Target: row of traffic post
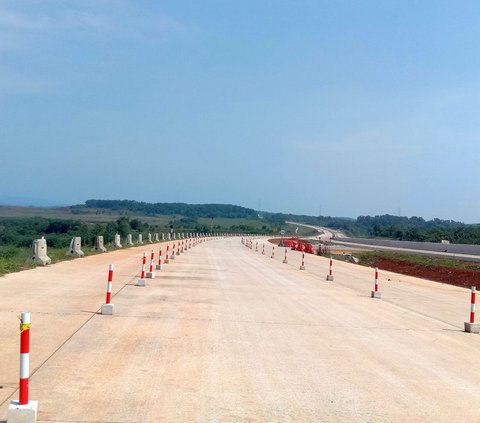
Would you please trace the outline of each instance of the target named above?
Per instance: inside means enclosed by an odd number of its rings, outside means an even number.
[[[470,304],[470,317],[468,322],[464,322],[464,331],[470,333],[480,333],[480,324],[475,322],[476,287],[472,285],[471,289]],[[379,290],[379,268],[374,268],[374,287],[371,293],[371,298],[377,299],[381,299],[381,293]],[[326,276],[326,281],[334,281],[333,268],[333,258],[330,256],[329,265],[329,270]],[[254,240],[248,236],[242,236],[241,241],[245,246],[253,250],[253,244]],[[306,270],[305,261],[305,253],[302,252],[300,267],[300,270]],[[285,248],[283,264],[288,264],[287,252],[287,248]],[[271,259],[275,259],[275,244],[272,245]],[[259,251],[257,239],[255,241],[255,252]],[[262,255],[265,255],[265,243],[263,243],[262,250]]]
[[[7,414],[7,423],[35,423],[37,418],[38,401],[29,399],[29,384],[30,340],[31,318],[29,312],[22,312],[20,316],[20,366],[19,389],[19,400],[11,400]],[[155,249],[152,249],[150,259],[149,270],[146,272],[146,262],[147,254],[145,251],[142,256],[142,266],[140,276],[136,284],[138,286],[146,286],[146,278],[154,279],[156,275],[154,270],[161,270],[164,263],[168,264],[179,255],[199,244],[206,241],[228,236],[234,236],[237,234],[222,234],[224,233],[213,236],[209,236],[205,234],[192,234],[192,237],[181,239],[174,243],[171,250],[167,243],[165,259],[163,261],[162,250],[162,246],[159,247],[158,262],[155,266]],[[100,312],[103,315],[112,315],[114,312],[114,305],[112,302],[112,295],[114,276],[114,264],[109,264],[105,302],[101,307]]]

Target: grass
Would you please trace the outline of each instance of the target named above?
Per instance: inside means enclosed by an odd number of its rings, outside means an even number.
[[[426,256],[400,253],[380,252],[372,251],[368,252],[356,253],[355,256],[360,260],[360,264],[365,265],[369,265],[375,262],[375,260],[384,258],[387,259],[407,262],[427,267],[437,267],[441,266],[467,270],[480,270],[480,263],[467,262],[446,258],[437,258]]]
[[[126,214],[115,211],[103,209],[86,209],[80,213],[74,213],[70,207],[54,208],[21,207],[11,206],[0,206],[0,218],[33,218],[38,217],[50,219],[71,220],[76,220],[89,223],[106,223],[114,221],[124,216],[128,216],[131,220],[136,219],[152,225],[166,226],[174,217],[161,215],[157,216],[149,216],[139,213],[130,213]]]
[[[302,226],[300,226],[289,224],[285,224],[285,229],[288,235],[303,237],[313,236],[318,234],[318,232],[314,229]],[[296,234],[295,231],[298,226],[298,231]]]
[[[21,207],[11,206],[0,206],[0,218],[28,219],[39,218],[61,220],[74,220],[92,224],[113,222],[121,217],[128,216],[130,220],[137,219],[152,226],[157,226],[158,230],[151,227],[150,232],[167,232],[170,222],[174,222],[176,232],[193,232],[194,230],[188,228],[184,229],[180,228],[182,216],[176,215],[149,216],[139,213],[128,213],[102,209],[77,209],[69,207],[51,208]],[[236,227],[239,232],[243,230],[262,231],[271,231],[271,224],[261,219],[217,218],[212,219],[208,218],[200,218],[196,221],[202,226],[210,228],[213,222],[213,232],[226,232]],[[0,276],[5,274],[33,268],[35,264],[27,264],[26,260],[30,255],[30,248],[15,247],[6,245],[0,245]],[[47,253],[53,263],[73,259],[66,255],[67,247],[53,248],[50,243]],[[24,233],[20,232],[14,236],[26,238],[24,243],[17,242],[13,245],[25,245],[38,236],[38,233]],[[61,234],[47,235],[47,242],[49,237],[56,237],[54,245],[62,245],[64,241],[69,242],[71,235]],[[86,256],[98,253],[93,251],[91,246],[81,246]],[[137,231],[132,230],[133,239],[136,240]],[[112,244],[106,246],[107,250],[113,250]],[[142,230],[145,241],[147,229]]]
[[[26,263],[26,261],[30,256],[30,249],[17,247],[0,246],[0,276],[10,273],[12,273],[30,269],[37,267],[37,265],[33,263]],[[52,264],[68,260],[72,260],[76,257],[66,256],[67,248],[58,248],[48,247],[47,253],[48,257],[52,260]],[[82,250],[85,255],[85,257],[98,254],[100,254],[93,250],[91,246],[82,246]],[[114,251],[113,244],[107,244],[106,247],[108,251]],[[122,249],[135,247],[136,245],[125,247]],[[146,247],[154,244],[149,244],[145,243]]]

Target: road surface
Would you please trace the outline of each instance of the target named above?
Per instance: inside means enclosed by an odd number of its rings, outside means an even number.
[[[39,422],[127,423],[138,422],[480,422],[480,369],[477,364],[480,336],[463,332],[463,323],[469,316],[469,290],[387,272],[380,272],[381,300],[370,299],[374,270],[343,262],[334,262],[335,282],[325,282],[329,260],[307,254],[305,271],[299,271],[300,253],[288,250],[288,264],[282,264],[284,250],[276,248],[275,258],[271,258],[272,245],[260,239],[259,252],[266,243],[266,255],[242,245],[238,237],[206,242],[182,254],[143,287],[135,286],[144,247],[112,252],[0,277],[0,343],[14,335],[19,323],[16,316],[21,310],[32,312],[30,398],[39,401]],[[18,340],[0,350],[0,421],[5,418],[9,399],[18,397]],[[107,268],[109,261],[116,264],[113,283],[115,314],[108,317],[97,313],[105,297]]]

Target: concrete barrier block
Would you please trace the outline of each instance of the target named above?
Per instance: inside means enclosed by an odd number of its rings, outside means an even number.
[[[146,274],[146,278],[148,278],[152,279],[156,277],[155,272],[151,271],[153,272],[147,272]]]
[[[381,293],[378,291],[371,291],[371,298],[376,298],[380,299],[381,297]]]
[[[146,280],[144,279],[138,279],[137,282],[137,286],[142,286],[142,287],[146,286]]]
[[[334,276],[332,275],[327,275],[326,278],[327,281],[334,281]]]
[[[162,270],[162,265],[157,264],[156,266],[156,270]]]
[[[73,237],[70,243],[70,247],[66,253],[67,256],[78,257],[83,257],[84,253],[81,249],[81,237]]]
[[[121,239],[120,234],[115,234],[114,243],[114,247],[117,248],[122,248],[121,241]]]
[[[20,405],[18,400],[12,400],[9,405],[7,413],[7,423],[36,423],[37,419],[38,405],[38,401],[29,401],[28,404]]]
[[[104,240],[103,236],[97,236],[95,237],[94,248],[92,248],[96,251],[103,253],[107,252],[107,250],[104,246]]]
[[[137,243],[139,244],[143,244],[143,236],[142,234],[138,234],[138,238]]]
[[[127,246],[132,246],[133,244],[132,238],[132,234],[127,234],[125,244]]]
[[[147,236],[148,242],[148,243],[152,243],[153,242],[152,239],[152,234],[150,233],[149,232]]]
[[[159,242],[160,241],[159,239],[159,235],[160,234],[156,233],[155,232],[154,237],[155,242]]]
[[[42,237],[41,239],[37,239],[32,242],[31,252],[31,256],[27,259],[27,263],[34,263],[41,266],[45,266],[50,264],[51,260],[47,254],[47,244],[46,239]]]

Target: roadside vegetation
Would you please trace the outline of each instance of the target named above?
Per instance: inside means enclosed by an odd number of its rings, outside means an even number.
[[[420,217],[403,217],[390,215],[372,216],[360,216],[356,219],[337,217],[322,216],[318,217],[301,215],[264,213],[265,219],[273,223],[280,224],[286,220],[297,221],[302,223],[342,230],[350,236],[426,242],[439,242],[444,239],[453,243],[474,244],[480,244],[480,224],[466,224],[450,220],[435,219],[431,220],[425,220]]]
[[[316,234],[314,230],[302,227],[295,232],[297,226],[284,224],[287,220],[342,230],[352,236],[402,240],[439,242],[444,239],[454,243],[480,244],[480,225],[469,225],[454,221],[435,219],[427,221],[418,217],[401,217],[389,215],[377,216],[361,216],[356,219],[324,216],[316,217],[312,216],[262,212],[240,206],[217,204],[196,205],[181,203],[148,203],[125,200],[88,200],[83,205],[55,208],[38,208],[7,206],[0,206],[0,275],[29,267],[24,263],[29,254],[32,241],[44,234],[47,240],[49,254],[54,261],[66,259],[64,254],[73,236],[81,236],[85,253],[89,255],[96,235],[103,235],[107,249],[118,232],[123,240],[127,234],[132,234],[134,241],[141,232],[146,237],[147,233],[186,232],[208,233],[213,232],[233,232],[272,235],[282,235],[303,237]],[[414,256],[413,260],[434,260],[423,257]],[[364,263],[374,259],[364,256]],[[414,262],[419,265],[427,263]],[[449,266],[446,262],[441,266]]]
[[[32,209],[19,207],[0,207],[0,216],[7,214],[9,217],[0,217],[0,275],[31,268],[36,266],[25,262],[30,255],[32,241],[44,235],[47,241],[48,253],[53,262],[71,259],[65,255],[72,237],[77,236],[82,237],[82,249],[86,255],[96,254],[92,249],[95,237],[99,235],[103,236],[106,248],[112,249],[115,234],[119,233],[124,241],[127,234],[131,234],[134,244],[140,232],[146,241],[148,233],[187,232],[202,233],[219,232],[272,233],[274,228],[268,223],[257,218],[245,217],[225,217],[224,215],[230,213],[234,216],[241,214],[238,210],[229,206],[223,209],[219,206],[211,207],[200,207],[198,214],[209,213],[217,210],[219,215],[198,217],[175,215],[142,215],[140,211],[101,209],[91,209],[82,205],[80,213],[77,205],[72,208],[48,209],[36,209],[32,216]],[[135,217],[127,215],[131,212]],[[196,215],[191,211],[189,215]]]

